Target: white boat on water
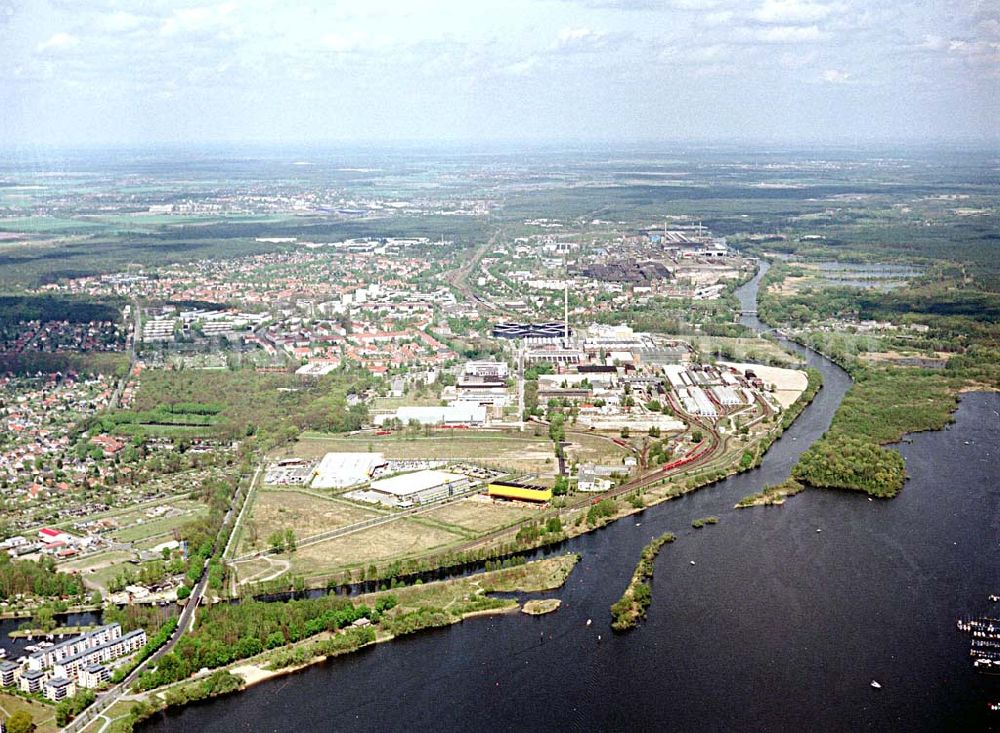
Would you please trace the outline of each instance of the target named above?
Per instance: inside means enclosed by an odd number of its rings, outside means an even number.
[[[882,686],[877,681],[873,680],[870,682],[872,688],[877,689],[881,689]]]
[[[0,647],[0,659],[6,658],[7,654],[7,650],[4,648]]]

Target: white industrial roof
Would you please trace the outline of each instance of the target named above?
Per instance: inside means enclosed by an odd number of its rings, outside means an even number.
[[[481,423],[486,421],[486,408],[478,404],[470,403],[460,403],[450,406],[409,406],[399,407],[394,415],[407,425],[410,420],[417,420],[423,424],[446,423]]]
[[[416,472],[404,474],[371,482],[370,489],[379,492],[392,494],[398,496],[409,496],[445,484],[467,480],[465,475],[435,470],[425,470]]]
[[[317,467],[311,484],[313,488],[322,489],[344,488],[367,480],[375,468],[386,463],[383,453],[332,453],[326,454]]]

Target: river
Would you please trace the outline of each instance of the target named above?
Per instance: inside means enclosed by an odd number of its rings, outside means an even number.
[[[144,733],[262,731],[657,730],[720,731],[983,730],[990,724],[987,702],[1000,700],[1000,678],[976,675],[968,661],[968,639],[953,628],[957,617],[987,609],[987,593],[1000,593],[1000,488],[996,484],[1000,435],[1000,395],[971,393],[962,399],[955,424],[945,431],[920,434],[901,446],[911,478],[897,499],[871,502],[862,494],[808,489],[782,506],[733,511],[738,498],[785,478],[800,452],[823,433],[850,382],[846,374],[826,359],[799,349],[824,376],[824,390],[768,453],[760,467],[574,539],[563,548],[583,555],[564,589],[552,594],[564,600],[559,612],[533,619],[519,614],[485,618],[408,637],[327,662],[233,695],[158,715],[140,728]],[[608,607],[622,593],[644,543],[667,529],[679,536],[658,555],[649,618],[629,634],[612,635]],[[760,275],[738,291],[744,306],[754,305]],[[720,524],[694,531],[690,520],[713,513]],[[753,317],[743,321],[762,329]]]

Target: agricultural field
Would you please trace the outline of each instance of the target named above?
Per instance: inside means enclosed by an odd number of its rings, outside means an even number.
[[[736,338],[716,336],[687,337],[693,347],[704,355],[710,355],[723,359],[734,361],[745,361],[783,366],[797,365],[801,363],[800,359],[785,351],[777,344],[768,340],[754,337],[744,338]]]
[[[44,216],[27,216],[0,219],[0,231],[4,231],[28,234],[48,233],[61,234],[67,234],[81,231],[101,228],[101,223],[73,218],[63,218]]]
[[[251,553],[266,547],[269,536],[274,532],[292,528],[299,539],[378,516],[384,512],[366,509],[339,500],[327,498],[315,493],[295,490],[261,490],[255,494],[254,503],[246,522],[237,554]]]

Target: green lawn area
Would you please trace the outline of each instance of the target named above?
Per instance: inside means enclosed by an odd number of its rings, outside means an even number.
[[[130,552],[124,551],[110,551],[59,564],[59,569],[63,571],[79,571],[86,577],[93,576],[88,571],[92,569],[96,571],[108,566],[118,565],[131,559],[134,555]]]
[[[293,529],[299,539],[378,516],[384,512],[371,510],[310,492],[293,490],[265,490],[256,491],[240,542],[240,553],[250,553],[267,547],[269,537],[276,531],[282,532],[289,528]]]
[[[182,515],[157,519],[145,519],[142,524],[126,527],[112,533],[112,537],[118,542],[139,542],[160,535],[168,533],[192,520],[207,514],[207,507],[201,507],[197,510],[189,511]]]
[[[55,722],[55,714],[54,707],[37,702],[28,700],[6,693],[0,692],[0,715],[4,720],[19,710],[27,710],[32,716],[35,726],[34,733],[56,733],[59,729]]]
[[[88,583],[93,586],[98,586],[103,589],[106,589],[110,581],[117,578],[122,574],[124,562],[121,562],[96,569],[93,573],[87,573],[83,576]]]
[[[28,217],[0,218],[0,231],[8,231],[30,233],[43,233],[47,232],[60,233],[72,232],[74,230],[87,230],[105,227],[101,223],[87,220],[39,216],[26,216]]]

